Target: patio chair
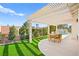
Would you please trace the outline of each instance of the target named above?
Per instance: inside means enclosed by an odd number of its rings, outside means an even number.
[[[51,40],[55,42],[61,42],[62,35],[60,34],[55,34],[51,35],[50,33],[49,37],[49,41],[51,41]]]

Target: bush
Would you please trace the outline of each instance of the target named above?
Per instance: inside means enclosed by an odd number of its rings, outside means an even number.
[[[2,34],[0,32],[0,41],[2,38]]]

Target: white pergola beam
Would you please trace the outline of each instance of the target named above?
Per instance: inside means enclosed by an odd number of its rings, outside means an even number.
[[[64,24],[68,24],[72,22],[72,18],[73,18],[69,9],[67,5],[65,4],[49,4],[43,8],[42,9],[38,11],[34,14],[31,15],[30,18],[32,21],[32,22],[36,22],[48,24],[53,25],[62,24],[60,23]],[[56,7],[55,8],[55,6],[56,6]]]

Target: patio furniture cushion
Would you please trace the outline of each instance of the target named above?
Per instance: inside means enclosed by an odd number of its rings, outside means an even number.
[[[62,35],[61,34],[57,34],[51,35],[50,33],[49,38],[49,40],[52,40],[55,42],[61,42],[61,39]],[[52,39],[52,38],[53,38],[54,39]]]

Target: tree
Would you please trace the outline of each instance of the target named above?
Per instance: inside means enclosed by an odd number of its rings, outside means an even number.
[[[43,29],[43,35],[47,35],[48,33],[48,28],[46,27],[41,28]]]
[[[50,25],[50,33],[53,32],[57,31],[56,30],[56,26],[52,25]]]
[[[39,24],[36,24],[36,28],[32,29],[33,37],[39,37],[40,35],[40,31]]]
[[[27,39],[29,37],[28,34],[28,22],[25,22],[19,30],[20,38],[23,39]]]
[[[2,38],[2,34],[0,32],[0,41]]]
[[[34,37],[38,37],[39,35],[39,33],[38,29],[34,29],[33,34]]]
[[[8,37],[9,40],[14,40],[16,37],[17,31],[15,27],[16,26],[12,26],[11,28],[10,26],[10,31]]]

